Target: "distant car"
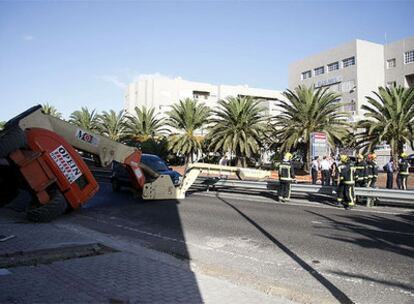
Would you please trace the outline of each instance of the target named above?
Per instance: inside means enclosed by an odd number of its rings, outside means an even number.
[[[149,154],[142,154],[141,158],[141,162],[155,171],[162,175],[169,175],[174,185],[179,186],[182,180],[182,175],[176,171],[168,167],[164,160],[159,157],[155,155]],[[125,167],[121,164],[117,162],[113,162],[112,167],[112,174],[111,179],[112,187],[114,192],[120,191],[122,187],[131,187],[132,183],[129,175]]]

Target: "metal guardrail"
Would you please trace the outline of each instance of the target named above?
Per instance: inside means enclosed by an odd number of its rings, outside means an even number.
[[[202,188],[200,189],[217,188],[224,188],[250,190],[256,192],[264,192],[268,191],[273,192],[277,192],[279,185],[279,181],[246,181],[227,179],[220,179],[202,176],[197,178],[196,182],[192,185],[191,189]],[[414,191],[410,190],[385,189],[373,188],[367,188],[355,187],[355,195],[361,197],[374,198],[384,202],[404,204],[405,205],[414,205]],[[332,196],[336,195],[336,187],[332,186],[327,186],[304,184],[293,184],[292,185],[292,193],[317,194],[322,194]],[[96,178],[107,181],[111,176],[111,171],[106,170],[98,171],[92,170]]]
[[[248,181],[232,180],[207,178],[199,177],[194,185],[196,187],[204,186],[204,188],[226,188],[250,190],[259,192],[272,191],[276,192],[279,187],[279,181]],[[382,201],[391,202],[395,201],[399,203],[410,204],[414,205],[414,191],[410,190],[399,190],[389,189],[371,188],[355,187],[355,196],[381,200]],[[336,192],[336,187],[332,186],[311,185],[305,184],[297,184],[293,183],[291,189],[293,193],[302,193],[323,194],[333,196]]]

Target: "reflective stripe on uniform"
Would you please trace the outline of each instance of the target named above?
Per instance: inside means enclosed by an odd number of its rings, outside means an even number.
[[[354,204],[354,199],[352,191],[352,189],[353,188],[349,187],[349,196],[351,201],[347,204],[350,206],[353,206]]]
[[[285,177],[280,176],[280,180],[294,180],[291,177],[290,171],[291,167],[290,165],[285,165],[281,164],[280,166],[279,164],[279,174],[283,173],[281,171],[281,170],[286,169],[287,169],[288,175],[289,176]]]

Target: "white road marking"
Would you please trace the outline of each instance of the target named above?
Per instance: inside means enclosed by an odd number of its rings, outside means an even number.
[[[256,258],[251,256],[233,252],[208,246],[198,244],[170,237],[164,236],[160,233],[154,233],[131,227],[124,225],[117,224],[113,223],[100,219],[85,215],[76,215],[78,216],[87,218],[102,223],[106,225],[112,225],[119,228],[135,232],[165,240],[181,243],[187,246],[194,247],[203,250],[213,251],[217,253],[229,255],[233,257],[237,257],[255,262],[279,267],[283,266],[283,264]],[[330,277],[336,279],[340,281],[344,281],[359,285],[365,282],[369,283],[373,288],[375,284],[376,285],[383,290],[386,289],[397,292],[414,297],[414,293],[410,291],[401,288],[395,289],[391,287],[386,287],[382,284],[359,278],[350,278],[341,276],[336,274],[328,273],[315,269],[319,274],[326,277]],[[299,271],[305,271],[302,267],[293,267],[294,270]],[[121,218],[111,217],[112,220],[118,219],[122,220]]]

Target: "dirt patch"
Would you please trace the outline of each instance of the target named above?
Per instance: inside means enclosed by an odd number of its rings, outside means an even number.
[[[36,250],[32,251],[21,251],[0,255],[0,268],[9,268],[21,266],[36,266],[42,264],[49,264],[53,262],[66,260],[101,255],[116,252],[118,251],[116,250],[98,243],[94,243],[90,244],[69,246]]]

